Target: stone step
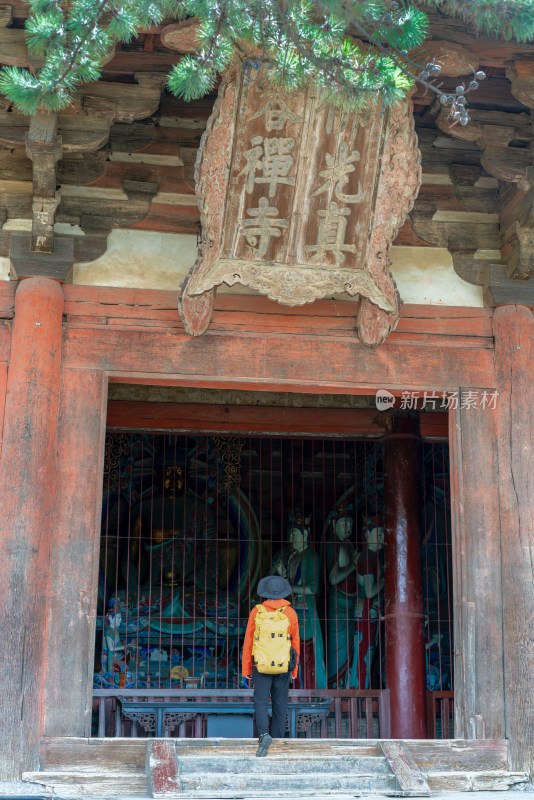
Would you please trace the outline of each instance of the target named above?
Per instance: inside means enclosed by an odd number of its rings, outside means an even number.
[[[289,773],[293,775],[312,772],[329,773],[349,773],[355,775],[365,775],[390,776],[391,772],[384,757],[370,756],[355,758],[345,756],[300,754],[296,753],[289,755],[274,751],[270,747],[266,758],[259,758],[249,752],[222,757],[213,755],[178,755],[180,775],[191,775],[197,773],[242,774],[265,773]]]
[[[396,789],[394,777],[370,775],[360,775],[324,772],[302,773],[295,776],[287,771],[283,773],[252,774],[220,773],[181,773],[179,777],[180,788],[183,794],[192,792],[207,791],[217,792],[224,791],[244,792],[248,795],[260,791],[273,793],[286,792],[298,795],[304,792],[353,792],[357,794],[363,792],[374,792],[378,794]]]
[[[99,771],[93,773],[66,771],[44,771],[23,773],[22,777],[23,781],[37,783],[50,787],[60,798],[75,798],[83,796],[101,797],[112,796],[148,796],[148,781],[146,773],[118,772],[107,773]]]

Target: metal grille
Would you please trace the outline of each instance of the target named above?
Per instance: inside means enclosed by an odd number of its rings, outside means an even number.
[[[259,599],[255,593],[259,578],[272,573],[286,576],[293,588],[292,603],[298,614],[301,639],[301,662],[295,688],[317,696],[336,698],[332,732],[322,721],[322,735],[377,735],[380,693],[385,687],[386,652],[383,628],[383,551],[380,545],[383,514],[383,446],[378,440],[201,436],[109,432],[106,445],[94,687],[98,695],[104,690],[136,690],[136,695],[155,690],[235,690],[245,686],[240,675],[241,650],[249,611]],[[451,560],[448,455],[447,444],[424,444],[421,522],[427,646],[427,690],[444,692],[452,688],[451,657],[452,635]]]

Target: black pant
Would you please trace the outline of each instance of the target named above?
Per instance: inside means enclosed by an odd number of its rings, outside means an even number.
[[[268,703],[270,695],[272,702],[272,719],[271,734],[273,738],[284,738],[286,730],[286,721],[290,676],[289,672],[276,675],[272,675],[259,673],[253,666],[254,703],[256,724],[259,736],[269,732]]]

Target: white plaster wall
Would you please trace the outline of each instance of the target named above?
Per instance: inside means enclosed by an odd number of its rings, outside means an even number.
[[[436,304],[456,306],[483,307],[483,291],[482,287],[472,285],[461,279],[454,270],[451,253],[445,248],[414,247],[392,247],[391,254],[392,263],[391,270],[404,303],[417,304]]]
[[[77,284],[149,289],[179,290],[181,282],[196,259],[197,249],[196,236],[147,231],[115,229],[109,234],[107,252],[95,261],[75,264],[73,270],[73,283]]]
[[[196,236],[136,230],[112,230],[108,238],[108,247],[106,253],[96,261],[74,264],[73,279],[74,284],[178,291],[181,283],[195,260],[197,253]],[[470,285],[461,279],[454,271],[451,255],[446,248],[422,247],[393,247],[391,251],[392,271],[403,302],[413,304],[437,304],[455,306],[483,307],[482,288]],[[0,257],[0,280],[9,280],[9,259]],[[222,287],[218,291],[226,293],[253,293],[246,287]],[[350,299],[345,295],[339,295],[343,299]]]

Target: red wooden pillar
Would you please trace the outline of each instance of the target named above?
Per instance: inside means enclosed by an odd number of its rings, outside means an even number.
[[[390,412],[385,440],[385,562],[384,566],[385,590],[385,619],[386,681],[390,697],[390,734],[392,738],[425,738],[427,734],[426,711],[426,683],[420,524],[419,491],[419,469],[420,447],[419,421],[417,412],[399,410]]]
[[[106,415],[107,379],[101,371],[66,368],[62,367],[61,396],[56,444],[58,461],[56,499],[54,512],[55,528],[52,545],[46,630],[47,654],[44,676],[44,712],[43,735],[48,736],[91,736],[92,691],[97,604],[103,472]]]
[[[62,334],[63,292],[60,284],[48,278],[32,277],[21,282],[16,293],[10,364],[8,372],[0,469],[0,495],[2,502],[0,521],[0,734],[0,780],[17,780],[22,771],[37,768],[42,721],[42,683],[43,677],[47,587],[50,564],[50,544],[54,523],[54,496],[56,472],[55,443],[58,408]]]
[[[529,771],[534,777],[534,638],[533,634],[534,602],[534,388],[532,376],[534,357],[534,314],[528,307],[519,305],[507,305],[495,309],[493,320],[495,343],[495,374],[498,393],[495,409],[498,453],[501,549],[502,553],[502,603],[506,736],[509,740],[510,763],[513,769]]]

